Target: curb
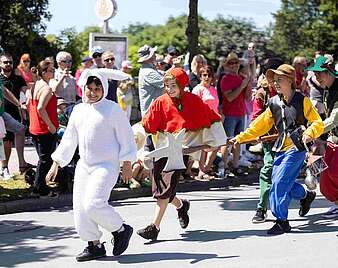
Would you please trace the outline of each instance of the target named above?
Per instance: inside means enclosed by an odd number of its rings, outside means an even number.
[[[72,206],[72,194],[64,194],[57,198],[45,198],[27,199],[4,202],[0,204],[0,215],[13,213],[37,211],[37,210],[52,209],[68,206]],[[194,180],[178,184],[177,192],[204,191],[214,188],[226,188],[230,186],[238,187],[243,184],[252,184],[258,182],[258,178],[259,170],[254,170],[248,175],[241,177],[235,177],[223,179],[217,179],[210,181],[198,181]],[[150,188],[129,189],[127,188],[113,188],[109,201],[114,201],[139,197],[148,197],[152,195]]]

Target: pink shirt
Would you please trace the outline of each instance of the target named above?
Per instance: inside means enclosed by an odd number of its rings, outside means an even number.
[[[228,101],[226,97],[223,97],[222,107],[222,111],[225,116],[245,116],[246,114],[245,99],[245,90],[242,90],[240,94],[237,98],[232,101]],[[221,91],[223,95],[225,91],[230,91],[234,90],[240,86],[243,80],[243,77],[239,75],[231,74],[228,74],[224,75],[221,81]]]
[[[75,72],[75,77],[77,90],[78,96],[82,97],[82,90],[80,86],[78,86],[78,81],[80,77],[83,70],[81,69],[77,69],[76,74]]]
[[[200,84],[199,84],[193,88],[192,93],[200,97],[203,101],[205,103],[212,109],[217,113],[218,113],[218,108],[219,102],[216,88],[212,86],[211,86],[208,88]]]

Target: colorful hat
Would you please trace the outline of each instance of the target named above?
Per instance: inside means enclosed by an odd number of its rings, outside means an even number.
[[[338,77],[338,71],[336,71],[332,65],[333,59],[323,56],[319,56],[316,60],[314,65],[310,66],[311,67],[306,68],[307,71],[320,72],[328,71],[329,72],[331,76]]]
[[[175,68],[170,69],[166,72],[166,76],[170,75],[174,77],[178,85],[180,86],[181,90],[185,90],[183,89],[188,85],[189,81],[189,77],[188,76],[184,70],[184,69],[177,67]]]

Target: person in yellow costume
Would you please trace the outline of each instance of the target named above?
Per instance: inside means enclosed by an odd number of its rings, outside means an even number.
[[[242,143],[260,137],[266,133],[275,125],[278,131],[278,137],[272,149],[276,152],[273,166],[272,177],[272,187],[270,193],[270,207],[273,214],[276,218],[275,225],[266,232],[271,235],[276,235],[290,232],[291,228],[288,219],[288,207],[292,198],[300,201],[300,206],[299,215],[304,216],[309,212],[311,204],[315,198],[316,193],[311,191],[306,191],[303,186],[296,181],[304,162],[306,154],[306,149],[305,145],[308,144],[322,134],[324,127],[322,120],[308,97],[307,97],[295,89],[295,69],[291,66],[287,64],[283,64],[275,70],[269,69],[266,74],[269,82],[274,84],[278,94],[269,100],[267,109],[253,121],[247,130],[234,137],[231,141],[233,143]]]

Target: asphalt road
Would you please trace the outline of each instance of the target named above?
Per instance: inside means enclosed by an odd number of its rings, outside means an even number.
[[[231,187],[227,189],[213,189],[207,192],[188,192],[180,195],[191,200],[191,222],[186,230],[180,229],[176,213],[173,207],[168,207],[157,242],[149,243],[134,234],[129,248],[121,257],[113,257],[111,251],[110,234],[105,231],[103,239],[106,243],[107,252],[109,256],[100,260],[83,263],[77,263],[74,256],[83,250],[85,243],[79,239],[73,227],[72,212],[71,206],[53,210],[0,215],[0,267],[50,268],[85,267],[145,267],[149,268],[182,267],[252,267],[256,268],[301,267],[309,268],[314,267],[338,267],[338,219],[324,219],[321,214],[327,210],[329,204],[322,196],[318,196],[308,216],[304,218],[298,217],[298,202],[292,203],[289,215],[290,223],[293,228],[291,233],[272,237],[265,233],[272,225],[273,216],[269,212],[269,221],[262,224],[252,224],[251,220],[257,203],[258,186],[251,186]],[[112,203],[126,221],[136,230],[147,225],[152,218],[154,205],[151,197],[130,199]]]

